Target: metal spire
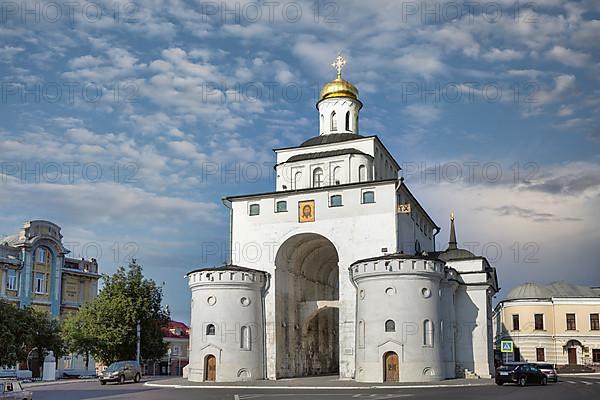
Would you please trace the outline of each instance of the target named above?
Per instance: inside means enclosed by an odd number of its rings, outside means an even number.
[[[457,244],[455,228],[454,220],[455,220],[454,212],[451,212],[450,217],[451,224],[450,229],[450,236],[448,244],[448,249],[457,249]]]

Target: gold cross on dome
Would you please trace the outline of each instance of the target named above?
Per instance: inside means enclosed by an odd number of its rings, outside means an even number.
[[[341,71],[345,64],[346,64],[346,60],[341,56],[341,53],[338,53],[338,55],[333,63],[330,65],[337,70],[338,78],[339,80],[341,77]]]

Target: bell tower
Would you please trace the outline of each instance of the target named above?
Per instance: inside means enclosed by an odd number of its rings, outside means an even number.
[[[320,135],[337,134],[359,134],[359,112],[363,105],[358,98],[358,89],[351,83],[343,79],[341,73],[346,61],[339,53],[332,66],[337,70],[337,78],[329,83],[325,84],[320,93],[320,98],[316,105],[319,112],[319,117]]]

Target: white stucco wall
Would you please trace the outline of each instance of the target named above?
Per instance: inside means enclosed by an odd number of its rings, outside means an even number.
[[[316,168],[321,168],[323,171],[323,178],[322,187],[359,182],[359,168],[364,165],[365,171],[365,181],[372,181],[372,174],[373,166],[372,157],[361,154],[346,154],[332,157],[323,157],[318,159],[285,163],[277,166],[276,170],[278,190],[293,190],[309,188],[314,186],[313,177],[313,173]],[[338,166],[340,170],[335,170]]]
[[[444,344],[442,340],[442,321],[444,317],[440,283],[444,277],[443,262],[427,260],[417,258],[399,259],[393,258],[355,263],[352,268],[354,279],[357,284],[357,331],[356,380],[362,382],[384,382],[384,355],[391,350],[399,356],[399,381],[404,382],[433,381],[448,378],[444,361]],[[433,328],[432,341],[429,345],[425,341],[425,334],[424,324],[427,319],[431,322]],[[395,321],[395,332],[386,332],[385,323],[389,320]]]
[[[189,381],[205,381],[205,361],[208,354],[216,356],[216,382],[229,382],[264,379],[264,334],[262,295],[262,290],[267,283],[267,276],[259,272],[246,272],[231,270],[207,271],[193,272],[187,276],[192,293]],[[250,343],[242,343],[241,330],[243,326],[248,327],[250,334]],[[215,326],[215,335],[207,335],[207,327],[210,323]]]
[[[456,322],[457,326],[456,343],[456,362],[458,371],[469,370],[484,378],[493,376],[493,341],[491,327],[491,310],[489,304],[488,286],[465,286],[461,285],[457,290],[455,299],[456,305]]]
[[[343,175],[346,181],[341,183],[350,183],[359,182],[358,169],[361,164],[367,165],[367,180],[380,180],[397,178],[399,169],[395,161],[383,147],[374,136],[316,146],[298,147],[276,150],[277,158],[276,191],[303,189],[312,187],[312,172],[318,163],[328,167],[335,164],[343,165]],[[357,150],[369,156],[355,154],[348,156],[339,156],[333,159],[323,158],[290,163],[286,162],[293,156],[319,152],[325,152],[343,149],[352,149]],[[298,171],[302,172],[302,176],[299,182],[295,183],[293,178]],[[325,185],[330,182],[328,171],[324,176]]]
[[[275,257],[280,246],[293,236],[304,233],[312,233],[320,235],[331,241],[338,250],[339,262],[339,316],[340,378],[351,379],[354,375],[355,289],[348,276],[348,268],[352,262],[363,258],[381,255],[381,248],[387,248],[389,252],[395,252],[395,234],[395,190],[396,182],[372,182],[364,185],[345,187],[334,187],[312,192],[274,194],[250,199],[232,199],[233,218],[232,241],[233,249],[232,256],[233,263],[268,272],[274,276],[275,264]],[[277,283],[274,279],[266,298],[267,350],[267,361],[268,377],[273,380],[276,376],[275,297]],[[298,223],[298,201],[315,200],[316,222]],[[375,191],[375,204],[361,204],[361,192],[366,189]],[[329,207],[329,195],[338,193],[343,195],[343,207]],[[275,201],[285,199],[288,203],[288,213],[274,213]],[[249,204],[261,204],[261,213],[257,216],[248,216]]]
[[[319,117],[319,130],[320,134],[340,133],[350,133],[359,134],[359,122],[358,117],[362,104],[356,100],[349,98],[332,98],[323,100],[318,103]],[[332,114],[335,110],[336,130],[332,130]],[[346,113],[349,113],[349,127],[346,127]]]

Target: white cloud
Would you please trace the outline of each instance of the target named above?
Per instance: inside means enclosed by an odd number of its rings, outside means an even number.
[[[79,184],[32,183],[28,184],[20,182],[12,177],[1,176],[4,182],[0,187],[0,204],[3,208],[12,207],[15,203],[23,205],[21,210],[23,214],[34,213],[38,210],[50,211],[62,216],[66,219],[75,220],[80,224],[108,224],[126,221],[135,224],[148,222],[149,215],[154,221],[164,221],[176,218],[182,221],[191,220],[210,222],[215,222],[213,214],[218,205],[214,203],[208,203],[175,197],[164,196],[125,184],[110,182]]]
[[[590,57],[587,53],[578,52],[561,46],[554,46],[548,53],[549,57],[565,65],[575,67],[582,67],[586,66],[589,61]]]
[[[201,154],[198,151],[195,144],[184,140],[179,141],[172,141],[168,143],[168,147],[177,155],[185,158],[198,159],[204,159],[205,157]]]
[[[493,48],[482,56],[486,60],[491,62],[498,61],[510,61],[520,59],[523,57],[523,52],[512,49],[503,49]]]
[[[399,57],[394,60],[394,64],[407,72],[428,77],[444,71],[444,64],[441,62],[436,54],[416,50]]]
[[[402,112],[403,115],[410,118],[420,125],[427,125],[436,121],[441,117],[441,109],[432,104],[420,103],[414,103],[416,104],[411,104],[404,108]]]
[[[507,71],[507,73],[512,76],[524,76],[534,80],[536,80],[540,77],[546,74],[546,72],[544,71],[539,70],[535,69],[527,69],[523,70],[519,69],[511,69]]]
[[[561,116],[569,116],[573,114],[574,113],[574,109],[573,106],[569,105],[562,105],[559,110],[558,115]]]
[[[19,47],[6,45],[5,46],[0,48],[0,62],[12,62],[15,56],[19,53],[23,52],[25,50],[23,47]]]
[[[572,92],[575,87],[576,77],[573,75],[562,74],[554,78],[554,87],[549,90],[544,90],[540,89],[538,93],[533,97],[538,99],[541,104],[560,101]]]
[[[467,178],[453,184],[443,179],[439,183],[432,180],[419,183],[409,179],[408,184],[419,200],[443,229],[437,237],[438,246],[445,249],[448,236],[448,216],[451,210],[455,212],[458,241],[462,247],[473,246],[475,253],[486,255],[497,269],[502,291],[500,299],[516,284],[528,280],[539,281],[542,267],[544,281],[568,279],[574,282],[589,282],[589,276],[595,276],[597,266],[592,260],[599,255],[597,249],[591,250],[590,244],[600,242],[600,233],[596,226],[600,213],[596,203],[600,192],[600,164],[575,162],[566,164],[545,166],[535,175],[536,183],[528,185],[515,182],[487,183],[470,183]],[[568,261],[574,257],[579,260],[577,267],[569,269],[569,277],[565,278],[563,265],[573,265]]]
[[[104,50],[104,57],[88,55],[75,58],[69,61],[69,65],[72,70],[63,73],[64,77],[70,79],[84,80],[87,82],[96,82],[105,83],[112,82],[118,79],[132,78],[146,65],[138,64],[138,59],[127,50],[123,48],[115,47],[109,47]]]

